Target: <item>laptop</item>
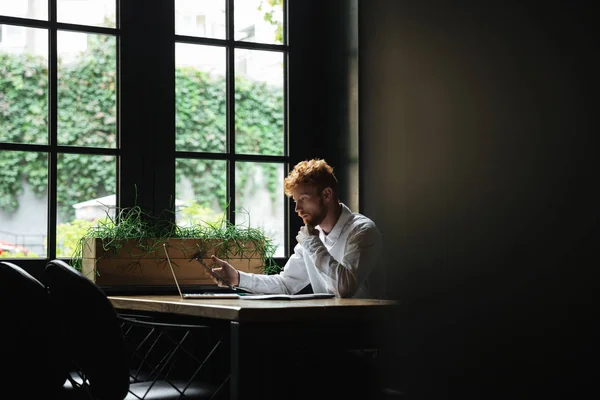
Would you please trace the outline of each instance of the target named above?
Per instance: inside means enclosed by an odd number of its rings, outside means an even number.
[[[201,298],[214,299],[220,298],[221,299],[238,299],[242,296],[246,295],[246,293],[223,293],[211,292],[189,293],[183,293],[178,282],[176,275],[166,248],[166,244],[163,243],[163,248],[165,252],[167,261],[173,276],[174,281],[181,298],[182,299],[197,299]],[[211,274],[222,282],[226,284],[230,289],[235,290],[231,284],[225,280],[215,273],[198,258],[196,258]]]
[[[298,294],[291,295],[281,294],[261,294],[248,292],[232,285],[225,279],[217,274],[201,260],[202,253],[196,254],[192,259],[198,260],[208,273],[231,289],[233,293],[202,292],[198,293],[183,293],[180,287],[164,242],[163,247],[165,252],[167,261],[173,276],[175,284],[182,300],[185,299],[246,299],[250,300],[254,299],[259,300],[290,300],[313,299],[326,299],[336,297],[331,293],[320,293]]]

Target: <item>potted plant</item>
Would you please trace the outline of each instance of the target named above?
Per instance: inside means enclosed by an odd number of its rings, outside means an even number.
[[[235,267],[241,271],[270,274],[279,272],[281,268],[272,259],[275,249],[272,239],[266,236],[261,229],[231,224],[223,218],[220,222],[199,224],[184,228],[160,218],[155,218],[143,212],[140,207],[118,209],[115,218],[109,217],[88,229],[78,242],[71,261],[83,274],[99,285],[120,286],[160,286],[174,284],[165,253],[165,247],[181,285],[210,285],[215,284],[192,257],[200,253],[205,264],[212,266],[211,254],[226,259]]]

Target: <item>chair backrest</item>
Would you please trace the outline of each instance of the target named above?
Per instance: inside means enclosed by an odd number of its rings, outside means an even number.
[[[60,349],[56,349],[55,342],[60,335],[60,329],[53,317],[49,295],[43,284],[16,264],[2,260],[0,264],[0,312],[2,316],[2,327],[0,331],[0,361],[3,366],[0,378],[2,390],[15,389],[26,397],[37,398],[35,392],[49,396],[50,392],[60,390],[66,379],[66,371],[61,370],[62,361],[60,355]]]
[[[98,399],[123,399],[127,395],[129,387],[129,373],[124,340],[117,314],[104,292],[98,286],[62,260],[52,260],[46,266],[42,279],[46,284],[53,304],[60,315],[65,328],[65,350],[69,358],[88,379],[92,394]]]

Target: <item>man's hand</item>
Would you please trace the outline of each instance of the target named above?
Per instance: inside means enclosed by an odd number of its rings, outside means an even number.
[[[319,232],[313,225],[309,224],[305,224],[305,226],[301,227],[296,238],[296,239],[298,243],[302,243],[303,240],[312,235],[313,236],[318,236]]]
[[[212,269],[215,273],[222,277],[229,282],[235,287],[239,285],[239,272],[232,266],[227,262],[216,257],[212,254],[211,259],[218,267]],[[215,278],[211,276],[211,277],[216,284],[221,287],[227,287],[225,285]]]

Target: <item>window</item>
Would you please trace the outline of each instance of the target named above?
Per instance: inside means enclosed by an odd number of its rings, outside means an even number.
[[[26,29],[22,27],[10,25],[4,24],[6,25],[0,25],[0,48],[8,49],[13,48],[21,48],[25,46],[26,41],[25,32],[26,34]]]
[[[223,216],[234,223],[262,227],[277,243],[276,257],[284,257],[290,252],[286,243],[288,204],[283,193],[282,182],[289,165],[287,119],[287,69],[288,48],[284,30],[285,2],[281,0],[173,0],[173,4],[157,3],[154,8],[116,0],[47,0],[0,3],[0,177],[0,257],[43,260],[70,256],[80,235],[99,219],[111,217],[114,206],[130,207],[137,204],[157,214],[170,207],[178,224],[213,222]],[[243,29],[254,25],[252,38]]]
[[[175,37],[176,93],[176,199],[181,202],[177,215],[179,224],[211,222],[226,214],[231,222],[262,228],[273,238],[277,246],[276,257],[285,257],[286,203],[283,193],[283,179],[287,170],[286,87],[285,62],[288,50],[283,37],[277,35],[278,26],[283,23],[283,4],[277,2],[240,0],[232,1],[194,1],[176,0],[176,31],[185,33]],[[204,27],[225,27],[225,37],[215,37],[201,29],[191,30],[186,22],[188,14],[191,18],[203,14]],[[266,12],[275,15],[272,23],[265,21]],[[260,26],[265,29],[255,31],[254,26]]]
[[[3,41],[0,51],[0,195],[0,241],[12,244],[16,251],[4,251],[2,256],[39,258],[69,257],[72,250],[69,246],[77,232],[93,223],[93,219],[80,217],[77,203],[114,194],[116,190],[118,148],[117,143],[117,45],[119,31],[116,27],[116,0],[99,0],[79,1],[57,0],[49,3],[40,1],[18,2],[20,7],[0,8],[3,20]]]

